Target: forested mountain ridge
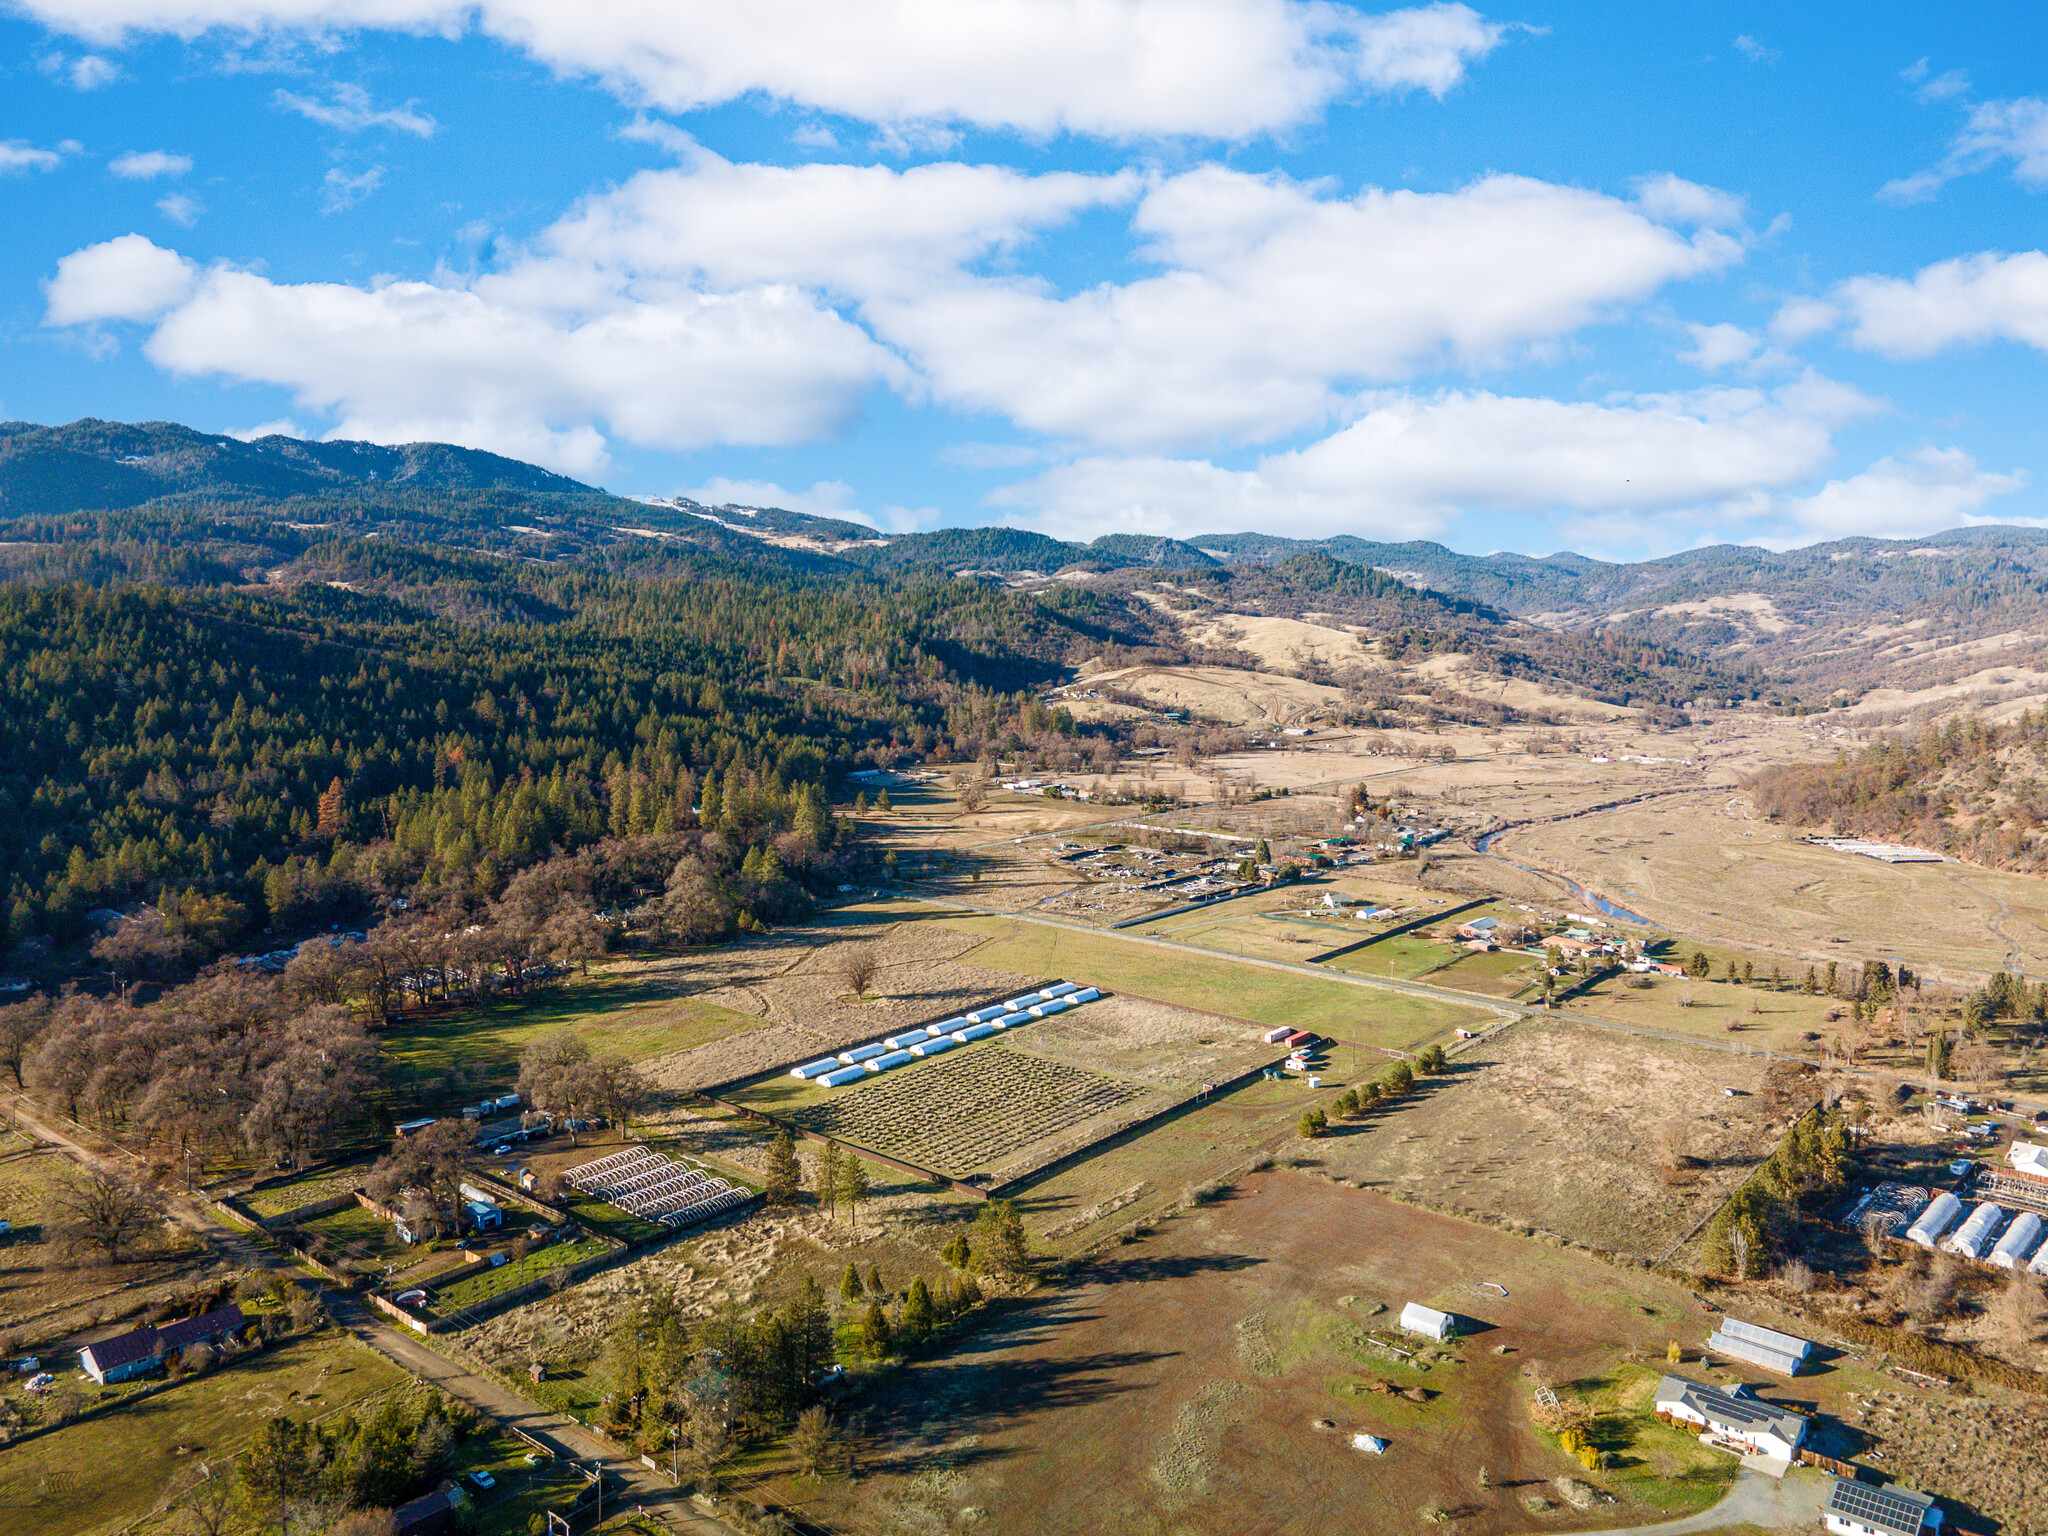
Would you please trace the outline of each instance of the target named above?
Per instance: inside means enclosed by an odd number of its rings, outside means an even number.
[[[1839,833],[1899,841],[1949,853],[1987,867],[2038,871],[2048,866],[2048,709],[2025,711],[2008,722],[1956,717],[1911,736],[1887,735],[1854,753],[1843,753],[1830,763],[1780,765],[1758,773],[1749,786],[1759,810],[1791,824],[1832,828]]]

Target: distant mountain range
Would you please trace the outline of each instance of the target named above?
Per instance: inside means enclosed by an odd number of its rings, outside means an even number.
[[[88,419],[58,427],[0,423],[0,531],[27,548],[46,574],[88,575],[56,559],[49,544],[86,533],[51,520],[86,517],[93,539],[149,546],[160,565],[195,509],[246,510],[235,537],[207,539],[205,555],[223,578],[292,559],[297,528],[356,537],[367,533],[550,561],[664,541],[791,570],[908,570],[926,566],[1020,584],[1061,575],[1131,591],[1153,582],[1175,589],[1174,607],[1245,608],[1253,592],[1273,593],[1270,579],[1231,583],[1232,573],[1275,571],[1308,552],[1385,574],[1459,608],[1560,633],[1614,632],[1813,687],[1860,691],[1879,681],[1924,684],[2048,654],[2048,530],[1979,526],[1906,541],[1855,538],[1784,552],[1726,544],[1643,562],[1606,562],[1575,553],[1465,555],[1431,542],[1382,543],[1349,536],[1307,540],[1255,532],[1176,539],[1111,534],[1084,545],[999,525],[886,536],[862,524],[769,507],[708,506],[684,499],[628,499],[504,456],[442,444],[315,443],[274,435],[250,443],[163,422],[128,425]],[[1286,581],[1305,596],[1351,590],[1304,579],[1301,566]],[[1356,600],[1385,603],[1387,592],[1350,591]]]

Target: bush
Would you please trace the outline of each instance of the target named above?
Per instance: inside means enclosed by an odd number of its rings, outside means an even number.
[[[1319,1108],[1304,1112],[1298,1124],[1298,1133],[1304,1139],[1314,1139],[1320,1137],[1327,1128],[1327,1116]]]

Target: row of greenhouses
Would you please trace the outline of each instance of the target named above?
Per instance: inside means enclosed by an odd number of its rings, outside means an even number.
[[[790,1076],[826,1087],[840,1087],[864,1080],[869,1076],[916,1062],[1096,1000],[1103,995],[1098,989],[1065,981],[946,1020],[854,1047],[833,1056],[792,1068]]]

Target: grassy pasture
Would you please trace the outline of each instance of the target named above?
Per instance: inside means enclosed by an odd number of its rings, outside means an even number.
[[[1401,1048],[1432,1039],[1485,1016],[1478,1011],[1395,994],[1372,993],[1342,983],[1239,964],[1220,953],[1214,960],[1099,935],[993,918],[948,918],[941,921],[987,936],[987,941],[962,958],[972,963],[1026,975],[1061,975],[1178,1005],[1272,1025],[1284,1024],[1366,1045]]]
[[[343,1335],[330,1331],[280,1344],[232,1366],[186,1381],[132,1404],[0,1452],[0,1504],[8,1528],[52,1536],[109,1536],[146,1516],[162,1499],[183,1494],[200,1475],[199,1462],[219,1463],[236,1451],[263,1422],[279,1414],[322,1419],[411,1383],[404,1371]],[[162,1529],[183,1531],[175,1521]]]
[[[634,968],[629,962],[564,984],[531,1000],[507,1000],[440,1016],[406,1020],[378,1036],[381,1052],[401,1103],[436,1092],[452,1073],[467,1092],[471,1086],[508,1087],[517,1077],[519,1055],[533,1040],[562,1029],[582,1039],[594,1054],[611,1054],[635,1061],[682,1050],[762,1026],[766,1021],[681,993],[677,983],[659,972]]]

